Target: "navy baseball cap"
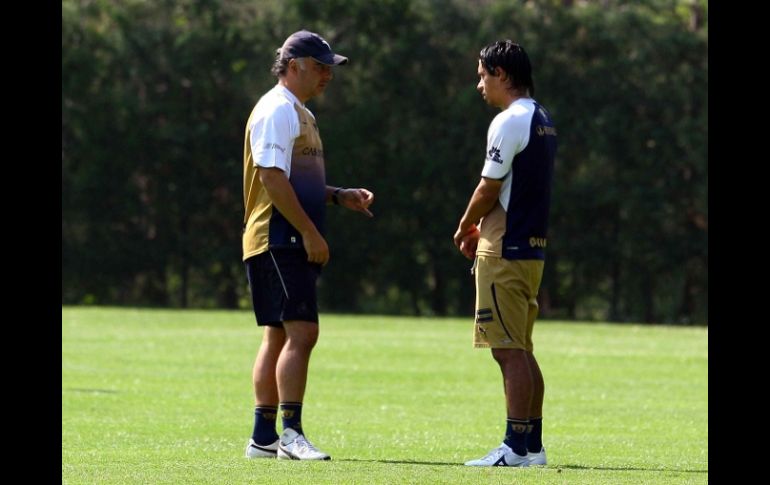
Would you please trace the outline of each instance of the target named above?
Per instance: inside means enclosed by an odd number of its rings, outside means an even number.
[[[327,41],[317,34],[306,30],[301,30],[290,35],[286,40],[281,48],[281,58],[289,59],[293,58],[310,57],[323,64],[328,65],[342,65],[348,63],[348,58],[334,53]]]

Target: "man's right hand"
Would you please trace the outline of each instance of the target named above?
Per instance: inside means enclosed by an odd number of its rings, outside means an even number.
[[[480,237],[480,232],[476,225],[472,224],[469,229],[464,231],[459,228],[458,229],[454,236],[454,240],[455,244],[464,256],[468,259],[473,260],[475,257],[476,250]]]
[[[273,204],[294,228],[298,230],[303,240],[303,245],[308,257],[308,262],[325,265],[330,258],[328,245],[302,207],[284,171],[278,168],[272,167],[270,168],[260,168],[258,172],[260,180],[267,192]]]
[[[317,229],[313,226],[312,230],[302,234],[303,245],[308,257],[309,262],[323,265],[327,264],[330,258],[330,254],[328,245],[324,238],[320,234]]]

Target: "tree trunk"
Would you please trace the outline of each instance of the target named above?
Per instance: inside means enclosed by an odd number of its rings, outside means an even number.
[[[685,277],[683,285],[682,300],[679,312],[679,316],[678,321],[688,324],[692,322],[695,312],[695,294],[697,291],[697,287],[695,286],[690,267],[686,264],[685,269]]]
[[[438,263],[435,255],[431,255],[432,261],[432,270],[434,282],[434,287],[431,292],[431,308],[434,315],[440,316],[444,316],[447,314],[446,291],[446,287],[445,278]]]
[[[644,319],[645,323],[656,323],[654,307],[654,284],[652,275],[648,272],[646,272],[643,277],[642,288],[642,299],[644,306]]]

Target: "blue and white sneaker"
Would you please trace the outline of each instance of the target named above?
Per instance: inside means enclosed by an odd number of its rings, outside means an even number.
[[[467,466],[498,466],[521,467],[528,467],[530,463],[528,457],[516,454],[509,446],[502,442],[499,447],[492,450],[485,456],[479,459],[469,461],[464,464]]]
[[[245,452],[245,456],[248,458],[276,458],[279,445],[279,440],[277,440],[273,443],[268,445],[257,445],[253,439],[249,439]]]
[[[546,450],[542,446],[540,451],[536,453],[528,452],[527,457],[529,461],[529,466],[543,466],[547,465]]]
[[[301,434],[290,428],[286,428],[283,432],[278,442],[277,459],[304,460],[331,460],[329,455],[319,450]]]

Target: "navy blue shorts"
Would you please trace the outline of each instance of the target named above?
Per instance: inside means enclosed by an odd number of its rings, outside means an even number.
[[[283,327],[283,321],[297,321],[318,322],[317,294],[316,283],[321,271],[321,265],[308,262],[305,251],[294,249],[271,249],[266,252],[247,259],[245,265],[252,298],[253,309],[259,326]]]

